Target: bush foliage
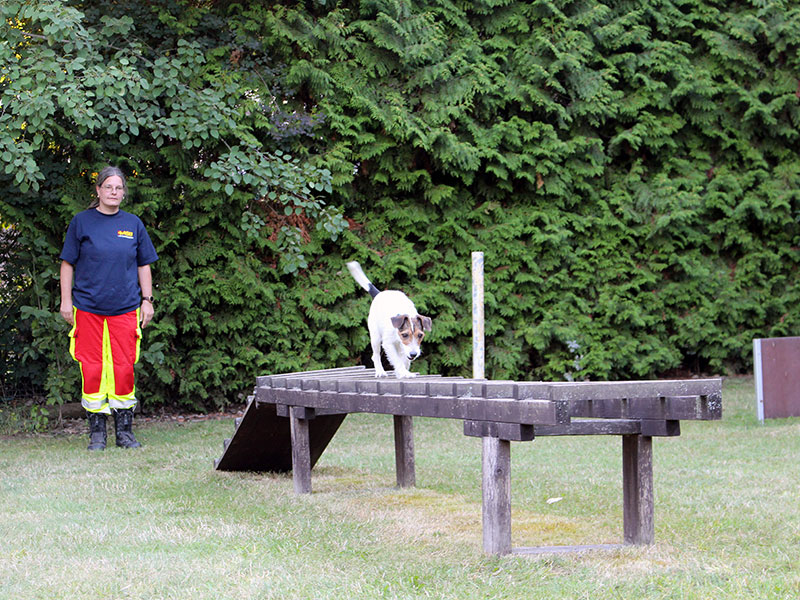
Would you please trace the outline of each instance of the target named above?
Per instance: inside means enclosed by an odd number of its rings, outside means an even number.
[[[470,251],[486,252],[486,376],[519,379],[656,377],[675,372],[749,371],[752,338],[794,335],[800,321],[797,286],[800,192],[800,8],[793,2],[686,0],[649,2],[384,0],[292,3],[102,2],[39,1],[6,3],[2,9],[11,33],[0,47],[3,59],[0,149],[6,167],[0,175],[0,215],[15,231],[1,238],[24,249],[1,272],[19,291],[3,298],[4,374],[44,385],[52,399],[64,400],[77,391],[77,370],[69,363],[57,312],[57,257],[68,219],[89,202],[92,172],[111,162],[131,173],[127,209],[142,216],[158,248],[156,322],[147,330],[138,388],[146,400],[209,407],[235,401],[263,373],[357,364],[366,342],[367,299],[342,267],[345,260],[358,259],[377,286],[403,288],[435,323],[418,370],[468,376],[471,369]]]

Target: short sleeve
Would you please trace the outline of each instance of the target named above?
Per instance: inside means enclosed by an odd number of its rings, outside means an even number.
[[[151,240],[144,226],[140,220],[139,225],[140,232],[138,238],[139,241],[137,249],[137,266],[144,266],[152,263],[158,260],[158,256]]]

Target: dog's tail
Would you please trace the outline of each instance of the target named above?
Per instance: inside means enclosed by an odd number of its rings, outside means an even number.
[[[346,263],[348,269],[357,283],[370,294],[373,298],[381,292],[371,282],[364,273],[359,263],[355,261]]]

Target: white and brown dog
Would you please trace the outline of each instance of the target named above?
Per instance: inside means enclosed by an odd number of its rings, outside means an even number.
[[[387,358],[393,367],[396,378],[405,378],[417,376],[409,370],[411,362],[421,355],[420,345],[426,332],[432,329],[432,319],[418,314],[412,301],[402,292],[394,290],[379,291],[366,276],[358,262],[347,262],[347,267],[357,283],[373,297],[367,321],[372,351],[372,358],[376,377],[386,377],[387,373],[382,366],[380,352],[382,347]]]

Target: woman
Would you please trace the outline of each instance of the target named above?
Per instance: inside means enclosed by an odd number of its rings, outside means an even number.
[[[61,256],[61,316],[73,326],[70,335],[70,353],[80,366],[82,378],[82,404],[88,414],[90,429],[89,450],[104,450],[107,442],[106,427],[107,414],[114,414],[116,445],[125,448],[141,447],[132,432],[133,414],[136,403],[134,379],[134,364],[138,361],[141,331],[151,320],[154,314],[150,265],[159,258],[140,218],[119,208],[127,193],[126,178],[119,168],[108,166],[98,174],[95,191],[97,196],[88,209],[74,216],[68,228]]]

